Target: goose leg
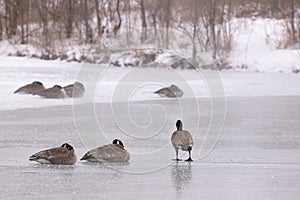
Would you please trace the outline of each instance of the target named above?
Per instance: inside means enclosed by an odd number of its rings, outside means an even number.
[[[189,162],[193,161],[191,157],[191,149],[188,150],[189,154],[189,158],[184,161],[187,161]]]
[[[174,159],[172,160],[178,161],[182,161],[182,159],[178,159],[178,148],[175,149],[176,153],[176,159]]]

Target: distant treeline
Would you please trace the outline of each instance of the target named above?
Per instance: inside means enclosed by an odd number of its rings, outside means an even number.
[[[17,44],[30,44],[37,45],[49,51],[54,48],[54,41],[69,40],[78,45],[100,43],[103,37],[112,37],[124,32],[128,31],[132,28],[141,28],[153,27],[156,34],[162,29],[167,30],[173,28],[180,29],[187,32],[193,40],[201,44],[205,49],[212,52],[215,59],[220,52],[229,51],[232,47],[232,32],[230,22],[234,18],[256,17],[273,18],[285,20],[285,27],[287,34],[287,42],[286,47],[295,46],[300,43],[300,0],[0,0],[0,40],[10,40]],[[140,39],[142,41],[147,39],[147,30],[143,29]],[[166,37],[166,44],[168,44],[168,37]]]

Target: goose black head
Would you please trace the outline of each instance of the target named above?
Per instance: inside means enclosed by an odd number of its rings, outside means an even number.
[[[61,89],[63,88],[59,85],[54,85],[53,88],[56,88]]]
[[[42,83],[38,81],[35,81],[31,84],[38,85],[44,86],[43,85]]]
[[[181,120],[177,120],[176,125],[178,131],[181,131],[183,127],[182,121]]]
[[[121,143],[123,142],[117,139],[114,139],[112,143],[114,144],[118,144],[122,146],[123,147],[124,147],[123,143]]]
[[[84,85],[83,84],[79,82],[75,82],[74,85],[75,86],[83,90],[84,90]]]
[[[63,143],[61,147],[63,147],[69,150],[72,150],[73,148],[70,144],[66,143],[64,143],[64,145]]]
[[[173,89],[177,89],[179,88],[175,85],[173,84],[169,87]]]

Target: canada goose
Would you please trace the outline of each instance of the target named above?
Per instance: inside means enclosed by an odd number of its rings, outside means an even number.
[[[14,90],[14,94],[18,93],[23,94],[34,94],[39,91],[44,90],[45,88],[42,83],[38,81],[34,81],[33,83],[29,84],[26,85],[21,87],[15,91]]]
[[[64,90],[61,86],[57,85],[55,85],[51,88],[50,88],[40,91],[36,93],[35,94],[45,98],[55,99],[64,98],[66,97],[66,94]]]
[[[156,94],[157,94],[161,97],[178,98],[183,96],[183,91],[175,85],[171,85],[170,87],[165,87],[154,92]]]
[[[82,160],[86,160],[92,162],[128,162],[130,158],[130,154],[128,152],[124,147],[123,143],[120,140],[116,139],[114,140],[113,140],[112,144],[105,145],[91,150],[86,153],[81,159]]]
[[[177,120],[176,124],[177,130],[172,134],[171,139],[172,144],[175,149],[176,153],[176,161],[180,161],[182,159],[178,159],[178,150],[180,149],[183,151],[188,151],[189,153],[189,158],[186,160],[184,161],[193,161],[191,157],[191,152],[193,144],[193,139],[191,134],[186,130],[182,130],[183,126],[181,120]]]
[[[84,85],[83,84],[79,82],[74,82],[76,83],[68,85],[64,87],[63,87],[65,91],[67,96],[69,97],[78,98],[82,97],[85,91]]]
[[[43,150],[31,156],[30,156],[29,160],[38,162],[42,164],[49,164],[68,165],[72,165],[76,162],[77,158],[75,152],[73,148],[70,144],[66,143],[64,144],[63,144],[59,147]]]

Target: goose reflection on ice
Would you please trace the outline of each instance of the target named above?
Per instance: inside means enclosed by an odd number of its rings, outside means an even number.
[[[172,174],[172,180],[174,183],[174,184],[176,191],[177,194],[180,195],[182,190],[186,188],[191,180],[192,177],[191,164],[190,162],[180,163],[176,162],[176,163],[173,167],[171,172]]]

